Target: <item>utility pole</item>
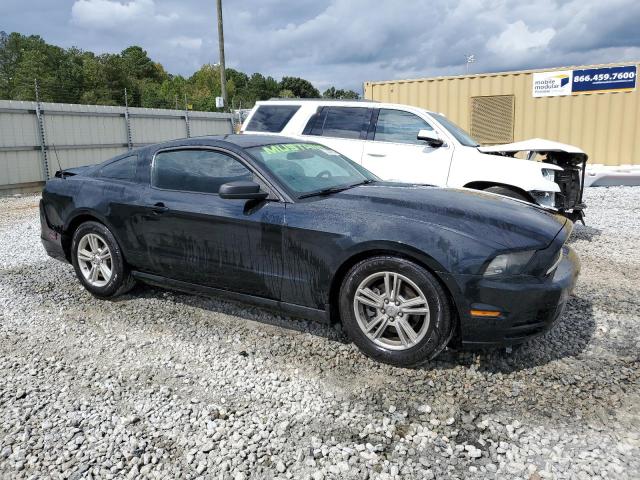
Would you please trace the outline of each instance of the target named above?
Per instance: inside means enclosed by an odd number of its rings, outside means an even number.
[[[222,6],[222,0],[217,0],[218,33],[219,45],[220,67],[221,89],[221,95],[223,99],[225,109],[227,106],[226,75],[225,68],[224,41],[223,25]]]

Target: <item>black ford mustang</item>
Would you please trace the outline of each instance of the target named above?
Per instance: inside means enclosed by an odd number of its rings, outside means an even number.
[[[547,330],[559,316],[577,278],[580,262],[565,243],[573,227],[569,220],[515,200],[482,192],[383,182],[357,164],[323,146],[275,136],[231,135],[188,139],[149,146],[96,165],[61,171],[45,187],[40,205],[43,245],[51,256],[71,262],[81,283],[96,297],[107,298],[127,292],[136,280],[189,292],[221,294],[228,298],[249,301],[294,315],[328,321],[341,321],[354,342],[370,357],[397,365],[411,366],[433,358],[449,343],[481,345],[512,345]]]

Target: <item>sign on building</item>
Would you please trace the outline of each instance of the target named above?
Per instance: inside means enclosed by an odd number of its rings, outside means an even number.
[[[630,66],[621,66],[574,70],[543,72],[537,72],[533,74],[533,88],[532,93],[533,97],[548,97],[574,95],[585,93],[597,93],[619,91],[628,91],[636,88],[636,65]]]
[[[631,90],[635,89],[636,83],[636,65],[631,66],[624,66],[578,70],[573,70],[573,80],[572,93],[592,93],[606,91],[612,91]]]
[[[533,97],[545,97],[571,95],[572,91],[572,71],[567,70],[565,71],[539,72],[533,74]]]

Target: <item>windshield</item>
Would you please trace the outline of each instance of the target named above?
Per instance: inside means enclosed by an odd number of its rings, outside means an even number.
[[[373,174],[337,152],[321,145],[310,143],[284,143],[248,148],[249,154],[263,165],[289,189],[295,196],[300,197],[330,189],[348,188],[354,185],[377,179]]]
[[[433,113],[429,113],[450,133],[455,137],[458,142],[465,146],[474,147],[479,146],[479,143],[474,139],[464,130],[453,122],[444,116],[439,114]]]

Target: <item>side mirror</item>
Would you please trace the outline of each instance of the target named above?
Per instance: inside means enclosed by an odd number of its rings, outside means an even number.
[[[222,185],[219,190],[219,197],[226,199],[262,200],[268,197],[268,192],[260,191],[260,185],[252,181],[232,181],[234,182],[229,182]]]
[[[430,146],[436,148],[443,146],[444,142],[435,131],[431,130],[421,129],[417,135],[417,139],[424,141]]]

